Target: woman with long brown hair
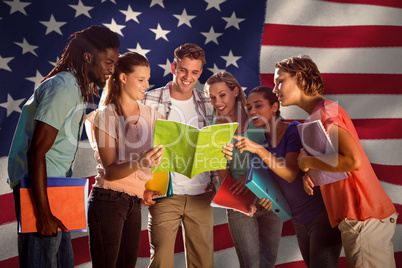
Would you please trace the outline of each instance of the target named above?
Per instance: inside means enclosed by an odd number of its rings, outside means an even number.
[[[88,136],[95,153],[95,157],[98,162],[96,181],[89,196],[88,220],[91,256],[93,267],[135,267],[140,242],[141,224],[141,205],[153,205],[152,197],[156,192],[145,189],[145,183],[152,178],[151,168],[160,164],[161,159],[164,149],[160,146],[153,148],[153,133],[156,120],[164,118],[161,114],[153,109],[140,103],[149,84],[150,72],[149,61],[143,56],[134,52],[127,52],[119,57],[114,73],[108,81],[108,89],[105,100],[102,106],[88,116],[86,123]]]

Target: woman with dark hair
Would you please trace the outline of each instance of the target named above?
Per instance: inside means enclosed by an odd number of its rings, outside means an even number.
[[[273,267],[275,266],[283,222],[273,211],[266,210],[261,205],[257,205],[250,208],[251,214],[248,216],[240,212],[230,209],[227,210],[227,216],[229,228],[239,261],[241,267]],[[204,92],[209,97],[214,108],[214,123],[218,124],[222,123],[239,122],[236,135],[248,138],[258,144],[263,144],[265,139],[264,134],[264,129],[255,127],[251,122],[246,111],[246,99],[243,91],[239,83],[231,73],[224,71],[213,74],[207,81],[204,88]],[[250,163],[251,153],[244,151],[240,152],[235,149],[233,151],[232,160],[228,162],[226,170],[218,171],[222,179],[228,174],[237,181],[232,187],[232,193],[238,195],[244,194],[250,190],[245,186],[245,180]]]
[[[322,198],[318,188],[314,189],[314,195],[309,195],[304,191],[302,178],[304,173],[298,168],[297,159],[302,147],[297,128],[299,122],[295,121],[290,123],[285,122],[280,116],[278,99],[269,86],[259,86],[249,92],[247,100],[247,109],[250,118],[255,127],[261,127],[265,129],[265,143],[262,147],[245,137],[235,136],[238,141],[233,145],[241,152],[248,151],[260,156],[251,160],[253,165],[261,165],[268,166],[267,172],[279,185],[290,207],[300,250],[307,267],[337,267],[342,246],[339,231],[335,228],[331,228]],[[272,204],[269,200],[261,199],[260,204],[270,211]],[[263,160],[259,162],[253,160]]]
[[[153,136],[155,121],[164,117],[152,108],[139,103],[149,85],[150,72],[149,61],[143,56],[134,52],[128,52],[119,56],[115,71],[108,81],[108,89],[104,103],[101,107],[87,116],[86,127],[89,139],[95,152],[95,157],[98,163],[96,181],[89,196],[88,219],[91,256],[93,267],[135,267],[140,242],[141,224],[141,204],[146,205],[154,204],[151,196],[159,193],[145,189],[145,183],[152,178],[151,168],[160,164],[161,159],[164,149],[159,146],[153,148]]]

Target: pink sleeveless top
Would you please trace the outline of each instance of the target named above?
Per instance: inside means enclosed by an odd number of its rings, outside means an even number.
[[[104,144],[102,141],[102,134],[100,134],[99,142],[94,139],[94,126],[108,135],[113,140],[116,145],[116,163],[120,164],[123,163],[137,160],[141,152],[153,148],[153,140],[155,121],[162,118],[161,114],[148,106],[138,103],[140,111],[140,116],[132,116],[126,119],[116,113],[114,105],[110,104],[97,109],[86,116],[86,129],[88,138],[92,147],[95,152],[95,157],[98,163],[97,168],[97,173],[93,187],[97,187],[126,193],[133,196],[143,197],[146,181],[152,179],[151,169],[147,168],[141,169],[122,179],[110,181],[105,179],[105,174],[103,165],[99,153],[98,148]],[[113,144],[110,140],[108,144]]]

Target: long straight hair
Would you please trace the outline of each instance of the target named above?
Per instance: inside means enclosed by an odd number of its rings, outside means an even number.
[[[115,105],[117,114],[121,116],[125,117],[124,113],[121,107],[120,101],[119,99],[121,95],[121,82],[119,79],[120,74],[124,73],[127,75],[135,72],[135,67],[142,66],[149,67],[149,61],[142,55],[138,53],[134,52],[127,52],[119,56],[116,67],[115,66],[115,71],[109,79],[107,85],[107,91],[105,99],[103,105],[111,104]]]

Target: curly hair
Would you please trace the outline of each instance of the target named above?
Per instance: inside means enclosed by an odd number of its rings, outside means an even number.
[[[298,56],[293,56],[289,58],[275,63],[275,67],[285,72],[290,74],[292,77],[296,76],[297,81],[297,85],[302,89],[307,96],[315,96],[324,92],[324,82],[320,72],[319,71],[317,65],[313,61],[308,55],[300,55]]]
[[[175,49],[174,54],[174,59],[173,63],[176,68],[177,64],[177,63],[186,57],[192,60],[201,60],[202,64],[202,66],[206,64],[205,53],[203,49],[197,45],[193,43],[187,43],[182,45]]]
[[[119,49],[120,43],[118,36],[115,33],[108,29],[100,26],[93,25],[81,31],[78,31],[70,35],[69,39],[72,38],[64,49],[61,57],[58,61],[55,67],[42,81],[42,82],[62,71],[69,71],[73,72],[77,79],[85,102],[89,102],[91,99],[94,104],[93,94],[94,95],[98,96],[98,89],[95,83],[90,83],[89,79],[86,72],[86,66],[84,63],[84,53],[87,52],[96,55],[100,52],[102,52],[109,48]]]

